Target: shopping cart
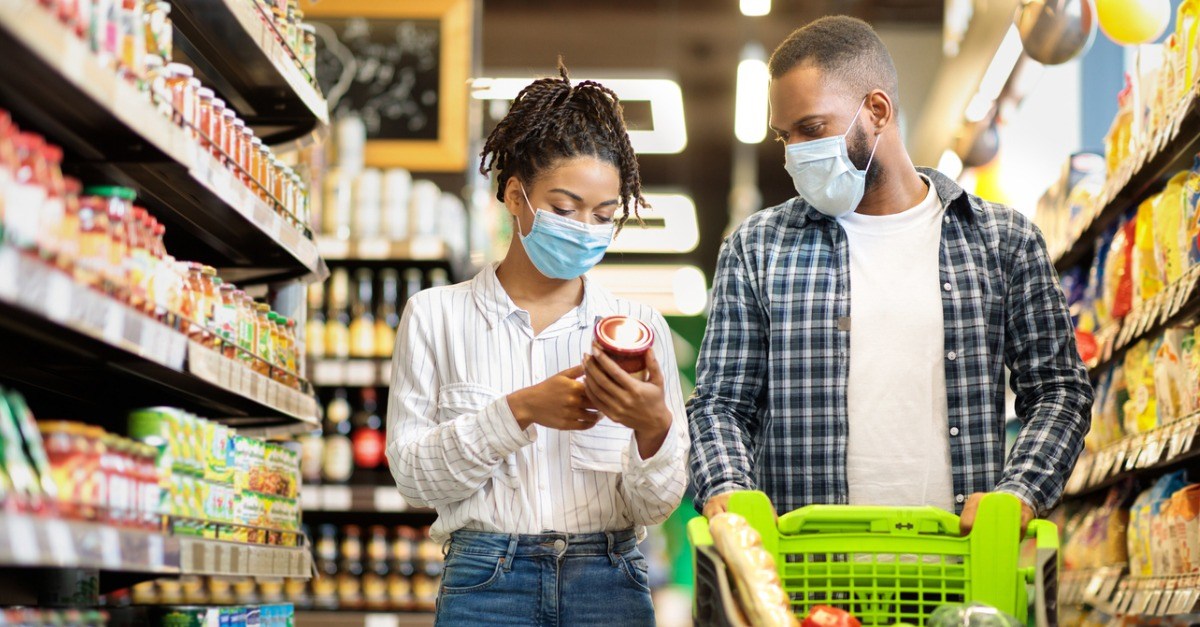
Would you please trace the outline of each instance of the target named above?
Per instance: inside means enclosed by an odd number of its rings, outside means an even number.
[[[995,607],[1025,623],[1030,622],[1028,585],[1034,587],[1033,623],[1040,627],[1056,625],[1058,539],[1056,525],[1039,519],[1029,525],[1028,536],[1036,542],[1035,565],[1019,567],[1021,506],[1017,499],[1007,494],[989,494],[982,499],[972,533],[961,537],[958,517],[933,507],[896,508],[817,505],[802,508],[777,518],[765,493],[748,491],[732,494],[728,511],[742,515],[761,535],[765,550],[773,556],[795,613],[804,618],[815,605],[836,606],[851,613],[865,625],[890,625],[900,623],[923,626],[933,611],[944,604],[979,602]],[[696,581],[694,615],[697,626],[737,627],[745,624],[723,561],[715,549],[706,519],[699,517],[689,522],[688,532],[694,551]]]

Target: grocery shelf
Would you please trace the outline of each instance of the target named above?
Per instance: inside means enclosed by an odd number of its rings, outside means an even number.
[[[301,137],[328,124],[328,106],[312,79],[300,65],[296,53],[282,43],[276,28],[266,20],[259,3],[236,0],[188,0],[172,3],[171,17],[179,36],[175,44],[197,68],[203,81],[214,88],[250,125],[257,128],[269,144]]]
[[[435,513],[433,509],[414,507],[408,504],[394,485],[304,485],[301,491],[301,509],[306,514],[322,512],[335,513],[349,512],[358,513],[380,513],[426,515],[431,515]]]
[[[309,374],[312,384],[317,387],[386,387],[390,384],[392,367],[390,359],[309,359]]]
[[[317,248],[322,257],[331,261],[367,261],[371,260],[400,262],[409,261],[438,262],[448,262],[450,252],[444,241],[439,238],[416,238],[409,240],[398,241],[382,238],[342,239],[325,235],[316,237]]]
[[[1154,337],[1166,328],[1182,322],[1200,313],[1200,300],[1196,293],[1197,283],[1200,279],[1200,266],[1192,266],[1181,279],[1163,289],[1159,294],[1132,311],[1121,320],[1108,325],[1094,333],[1098,350],[1097,359],[1087,364],[1093,375],[1104,372],[1108,366],[1120,360],[1126,350],[1143,338]]]
[[[426,627],[434,625],[434,614],[425,612],[367,612],[313,611],[297,611],[294,622],[296,627]]]
[[[0,105],[12,112],[19,123],[44,134],[67,151],[67,162],[85,182],[102,181],[127,185],[139,191],[139,201],[167,226],[167,247],[176,258],[200,261],[223,270],[221,275],[238,282],[278,280],[300,277],[323,279],[328,273],[314,242],[236,180],[189,133],[160,114],[132,82],[122,80],[96,60],[85,43],[36,2],[0,2],[0,58],[18,71],[0,72]]]
[[[1094,453],[1086,453],[1080,457],[1065,489],[1066,496],[1083,497],[1103,491],[1129,477],[1158,475],[1169,470],[1182,463],[1200,456],[1200,448],[1195,447],[1197,431],[1200,427],[1200,411],[1144,433],[1126,437]]]
[[[0,352],[0,377],[26,382],[22,390],[35,395],[40,389],[73,399],[70,407],[56,408],[51,401],[37,406],[72,411],[75,402],[93,405],[98,416],[154,404],[180,404],[241,426],[295,424],[308,431],[318,424],[319,408],[314,397],[284,387],[211,350],[189,344],[187,336],[107,296],[74,282],[64,273],[10,247],[0,246],[0,333],[6,350]]]
[[[155,574],[176,574],[180,572],[180,544],[177,539],[157,532],[109,526],[97,523],[77,521],[15,513],[0,513],[0,568],[73,568],[120,572]]]
[[[230,576],[265,578],[298,578],[307,579],[312,577],[312,556],[310,548],[261,545],[188,537],[179,537],[179,573],[186,575]]]
[[[1096,569],[1064,572],[1059,603],[1071,605],[1096,607],[1113,616],[1123,616],[1149,618],[1154,617],[1169,617],[1193,614],[1200,599],[1200,574],[1161,576],[1128,576],[1124,565]]]
[[[434,625],[435,614],[429,612],[368,612],[346,611],[321,611],[301,610],[296,612],[294,623],[295,627],[428,627]]]
[[[1158,189],[1170,175],[1190,167],[1200,147],[1200,106],[1193,90],[1179,104],[1175,112],[1168,117],[1169,122],[1161,132],[1147,144],[1142,153],[1128,162],[1106,182],[1100,197],[1090,211],[1090,215],[1084,217],[1069,242],[1058,250],[1051,250],[1056,270],[1062,272],[1082,263],[1088,262],[1093,250],[1096,238],[1117,221],[1129,209]]]

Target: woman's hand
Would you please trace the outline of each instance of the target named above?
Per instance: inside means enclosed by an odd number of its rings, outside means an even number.
[[[646,368],[648,376],[646,381],[640,381],[623,370],[597,346],[592,354],[584,357],[584,368],[586,373],[585,386],[587,394],[594,406],[612,421],[633,429],[642,460],[650,458],[660,449],[672,424],[672,416],[665,403],[664,378],[653,350],[646,351]]]
[[[601,418],[588,398],[582,383],[577,380],[584,372],[584,365],[579,365],[559,373],[536,385],[513,392],[506,398],[521,430],[525,430],[532,424],[539,424],[545,427],[558,430],[583,430],[591,428]]]

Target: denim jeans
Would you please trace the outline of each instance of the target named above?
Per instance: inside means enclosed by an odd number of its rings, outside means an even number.
[[[638,548],[635,534],[631,531],[589,534],[552,534],[524,535],[461,531],[452,534],[439,595],[436,622],[438,626],[511,625],[546,627],[569,627],[594,625],[635,626],[654,625],[654,613],[650,594],[647,561]]]

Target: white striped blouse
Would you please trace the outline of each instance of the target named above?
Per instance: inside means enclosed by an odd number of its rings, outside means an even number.
[[[491,265],[467,283],[419,292],[406,306],[398,331],[387,419],[387,460],[400,492],[411,505],[436,507],[439,516],[430,533],[440,543],[458,529],[529,534],[545,532],[588,533],[636,528],[640,538],[646,525],[660,524],[678,506],[685,490],[688,443],[685,411],[670,331],[661,315],[646,306],[620,299],[586,278],[583,302],[534,338],[529,313],[519,309],[504,291]],[[587,431],[559,431],[535,425],[521,431],[505,397],[581,363],[583,354],[591,350],[593,325],[600,317],[617,314],[638,318],[654,328],[656,354],[664,374],[667,405],[674,419],[666,440],[656,455],[642,460],[631,430],[605,418]]]

